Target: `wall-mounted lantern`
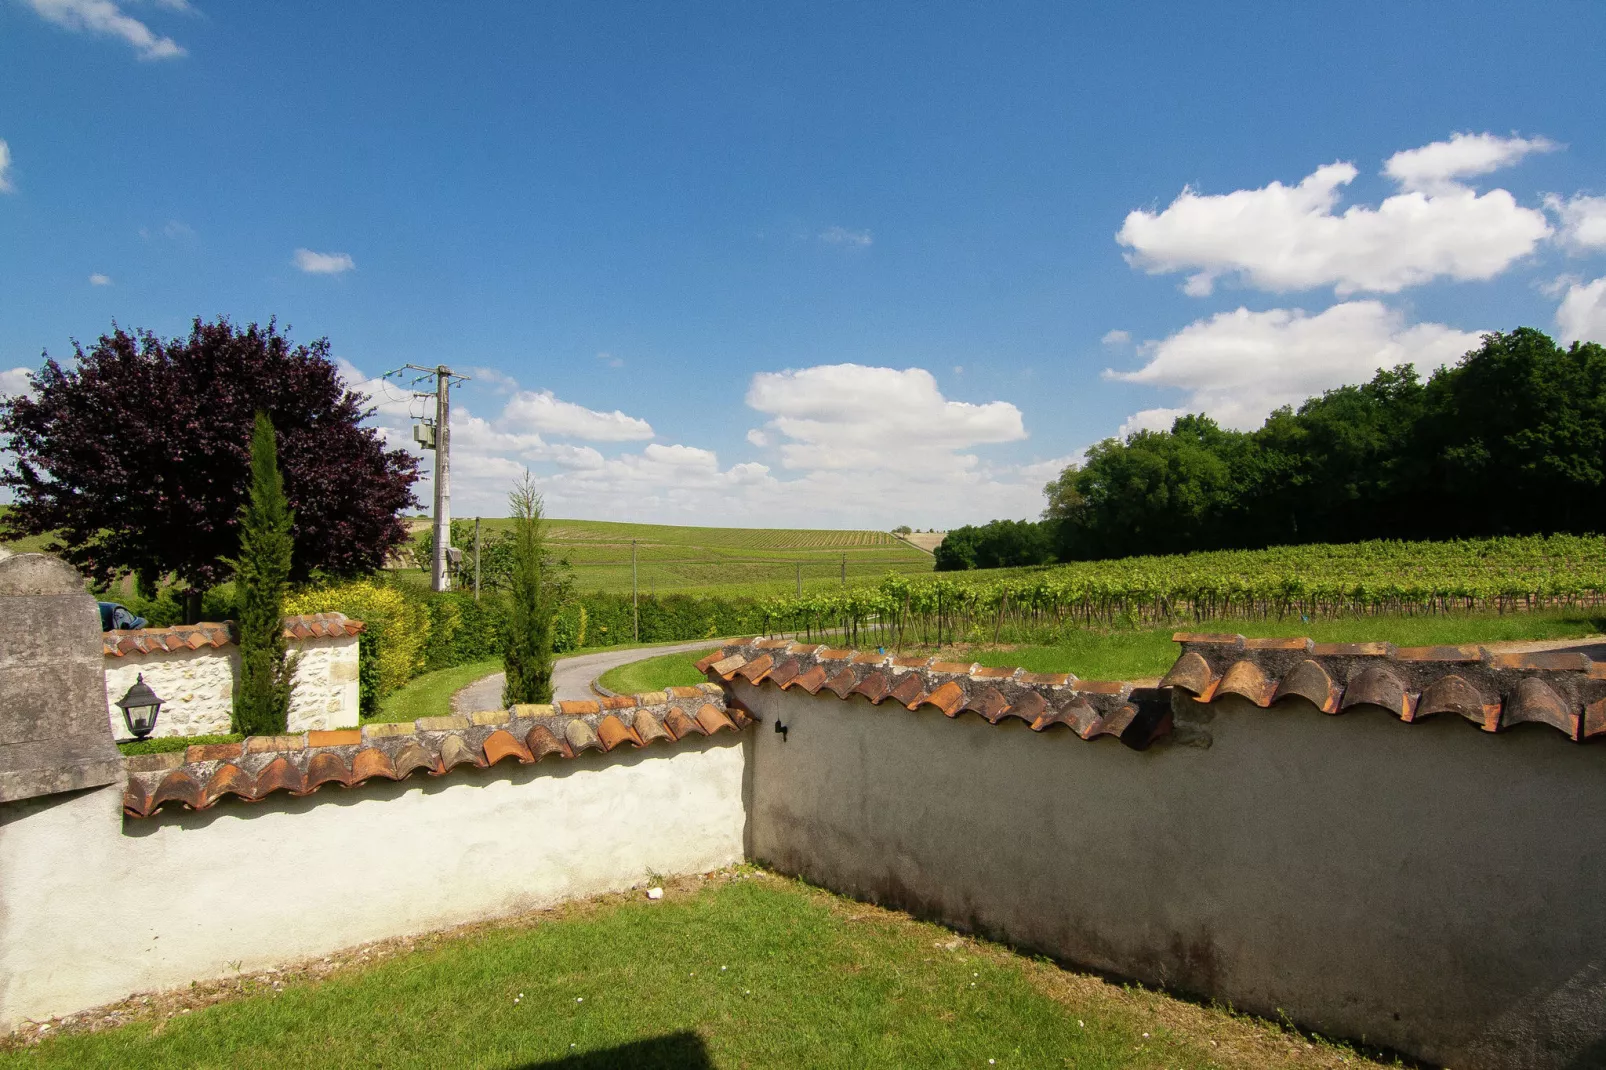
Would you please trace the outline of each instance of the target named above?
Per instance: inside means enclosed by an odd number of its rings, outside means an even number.
[[[143,740],[151,734],[155,727],[162,701],[143,680],[141,673],[135,683],[116,704],[122,711],[128,730],[136,740]]]

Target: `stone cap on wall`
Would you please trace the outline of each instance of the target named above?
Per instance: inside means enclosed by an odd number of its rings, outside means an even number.
[[[81,577],[69,564],[47,554],[17,554],[0,561],[0,692],[6,699],[0,706],[0,803],[105,785],[119,780],[123,769],[107,722],[103,660],[97,647],[99,612]]]
[[[204,647],[219,648],[237,642],[236,626],[232,620],[165,627],[107,631],[102,633],[103,654],[109,657],[194,650]],[[284,637],[292,640],[353,636],[363,631],[365,624],[337,612],[287,616],[284,620]]]
[[[418,772],[440,777],[463,765],[486,769],[510,757],[525,766],[549,757],[572,760],[591,750],[606,754],[628,744],[632,750],[740,729],[752,722],[740,709],[728,708],[721,687],[705,684],[590,702],[561,702],[555,705],[523,705],[472,714],[425,718],[412,722],[371,724],[358,729],[307,732],[299,735],[246,738],[242,743],[192,746],[185,751],[128,757],[124,812],[130,818],[151,817],[166,805],[206,810],[229,795],[255,803],[280,790],[303,797],[332,782],[350,788],[375,779],[402,780]]]

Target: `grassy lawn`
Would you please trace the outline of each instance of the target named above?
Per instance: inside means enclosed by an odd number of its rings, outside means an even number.
[[[485,676],[502,670],[501,659],[490,659],[423,673],[416,677],[384,699],[379,712],[364,723],[393,722],[409,722],[423,717],[442,716],[450,713],[451,697],[459,689]]]
[[[1129,630],[1089,630],[1070,634],[1064,641],[1052,645],[1005,647],[943,647],[943,656],[994,666],[1020,666],[1037,672],[1072,672],[1084,679],[1144,679],[1163,675],[1177,658],[1179,647],[1170,639],[1175,631],[1190,630],[1215,633],[1238,633],[1253,637],[1304,635],[1323,642],[1389,641],[1401,646],[1477,644],[1504,641],[1584,638],[1606,632],[1606,619],[1589,611],[1557,611],[1495,615],[1418,616],[1385,616],[1316,621],[1211,621],[1195,626]]]
[[[695,663],[718,646],[704,650],[661,655],[615,667],[598,678],[601,685],[618,694],[633,694],[655,691],[671,686],[693,686],[705,682],[706,678],[694,668]]]
[[[662,901],[645,901],[640,892],[581,903],[509,922],[414,941],[396,941],[335,957],[335,961],[129,1000],[115,1009],[130,1025],[60,1034],[38,1045],[0,1054],[0,1067],[352,1067],[711,1067],[1324,1067],[1374,1065],[1351,1049],[1313,1040],[1260,1021],[1097,980],[757,870],[670,881]]]

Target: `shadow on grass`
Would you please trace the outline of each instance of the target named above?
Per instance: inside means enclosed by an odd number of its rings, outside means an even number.
[[[522,1064],[509,1070],[612,1070],[616,1068],[637,1068],[671,1070],[713,1070],[714,1065],[701,1038],[693,1032],[683,1032],[621,1045],[605,1050],[575,1055],[552,1061]]]

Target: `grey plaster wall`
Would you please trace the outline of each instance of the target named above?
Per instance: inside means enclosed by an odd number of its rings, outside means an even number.
[[[1016,720],[990,725],[980,719],[778,690],[736,682],[736,696],[762,719],[753,732],[749,853],[761,861],[847,894],[904,909],[1077,964],[1221,1000],[1265,1016],[1283,1014],[1326,1035],[1364,1040],[1457,1068],[1606,1066],[1606,746],[1573,744],[1545,726],[1524,726],[1494,738],[1450,715],[1407,726],[1381,710],[1361,708],[1333,718],[1296,699],[1267,711],[1236,700],[1178,706],[1191,746],[1167,741],[1139,754],[1108,739],[1086,743],[1065,730],[1036,735]]]

